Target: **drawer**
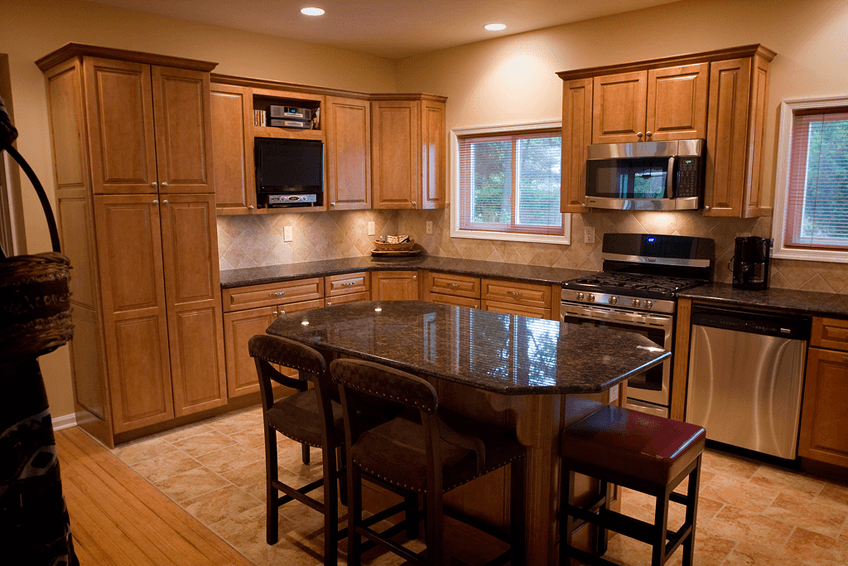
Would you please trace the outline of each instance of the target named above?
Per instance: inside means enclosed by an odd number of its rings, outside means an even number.
[[[451,274],[432,272],[428,272],[425,282],[425,293],[436,293],[444,295],[451,295],[459,297],[478,298],[480,297],[481,282],[480,278]]]
[[[368,272],[358,272],[355,273],[326,276],[324,280],[326,296],[331,297],[353,293],[370,292],[370,278]]]
[[[480,308],[481,299],[450,295],[446,295],[437,293],[433,293],[428,296],[428,301],[434,303],[466,307],[471,308]]]
[[[222,293],[224,311],[229,312],[251,308],[266,306],[283,305],[288,303],[318,299],[324,299],[324,282],[323,278],[308,279],[288,281],[284,282],[224,289]]]
[[[536,307],[550,310],[552,293],[550,285],[538,285],[497,280],[483,279],[481,298],[487,301],[492,301],[507,304],[513,304]]]
[[[552,316],[551,308],[546,308],[522,305],[483,300],[482,302],[484,310],[506,314],[513,314],[533,318],[545,319],[550,320]]]
[[[325,306],[329,307],[329,306],[352,302],[362,302],[371,300],[370,291],[364,291],[366,292],[350,293],[333,297],[327,297],[325,300]]]
[[[817,317],[813,317],[810,345],[837,350],[848,351],[848,320]]]

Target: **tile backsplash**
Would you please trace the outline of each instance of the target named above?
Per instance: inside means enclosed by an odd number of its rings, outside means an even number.
[[[715,280],[730,283],[731,275],[728,265],[733,254],[735,237],[745,235],[771,237],[771,218],[735,219],[704,217],[701,211],[681,212],[607,211],[571,216],[572,245],[567,245],[450,238],[449,209],[426,211],[384,211],[378,210],[236,216],[218,217],[219,261],[222,270],[367,255],[373,247],[373,236],[367,236],[367,222],[375,222],[376,235],[407,233],[431,255],[482,260],[594,270],[601,270],[601,243],[605,233],[655,233],[707,237],[716,241],[716,259]],[[848,265],[839,263],[772,260],[771,283],[773,287],[848,294]],[[583,235],[586,225],[595,228],[595,244],[584,244]],[[283,242],[284,226],[292,226],[293,238],[291,242]],[[426,221],[433,221],[433,234],[426,234]]]

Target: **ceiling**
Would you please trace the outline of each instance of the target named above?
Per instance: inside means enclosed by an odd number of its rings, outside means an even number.
[[[678,0],[92,0],[96,2],[188,21],[222,26],[326,45],[393,59],[399,59],[418,54],[513,34],[669,3]],[[305,6],[317,6],[326,10],[326,14],[318,18],[304,16],[298,11]],[[504,23],[508,28],[500,32],[487,32],[482,27],[489,23]]]

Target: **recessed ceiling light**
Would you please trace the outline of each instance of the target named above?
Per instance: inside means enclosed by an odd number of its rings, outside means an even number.
[[[506,29],[506,24],[494,23],[492,24],[488,24],[484,26],[484,30],[485,29],[489,31],[500,31]]]
[[[326,10],[316,7],[308,7],[301,9],[301,13],[308,16],[320,16],[324,14]]]

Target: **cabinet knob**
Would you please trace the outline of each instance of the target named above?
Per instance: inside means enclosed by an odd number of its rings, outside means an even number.
[[[704,208],[705,212],[707,210],[710,210],[711,207],[709,205],[705,205]]]
[[[151,182],[150,185],[152,188],[156,188],[158,185],[159,184],[155,181],[153,182]]]
[[[161,185],[163,188],[168,187],[168,183],[166,182],[162,182]]]
[[[413,207],[417,206],[417,202],[415,201],[413,201],[412,204]]]
[[[332,302],[328,301],[326,302],[326,306],[332,306]]]
[[[330,205],[334,207],[335,205],[336,207],[336,203],[335,202],[331,202]]]
[[[411,279],[415,280],[417,279],[417,275],[415,275],[411,277],[413,278]]]
[[[652,136],[652,132],[650,131],[646,131],[646,137],[650,138]]]
[[[168,205],[169,203],[169,201],[167,200],[163,200],[162,203],[164,205]]]
[[[152,203],[154,205],[158,205],[159,203],[159,201],[157,200],[153,200]]]
[[[249,205],[248,208],[250,210],[254,210],[255,207],[253,205]]]
[[[638,139],[641,140],[642,136],[643,138],[643,133],[641,132],[637,132],[637,134],[636,134]]]

